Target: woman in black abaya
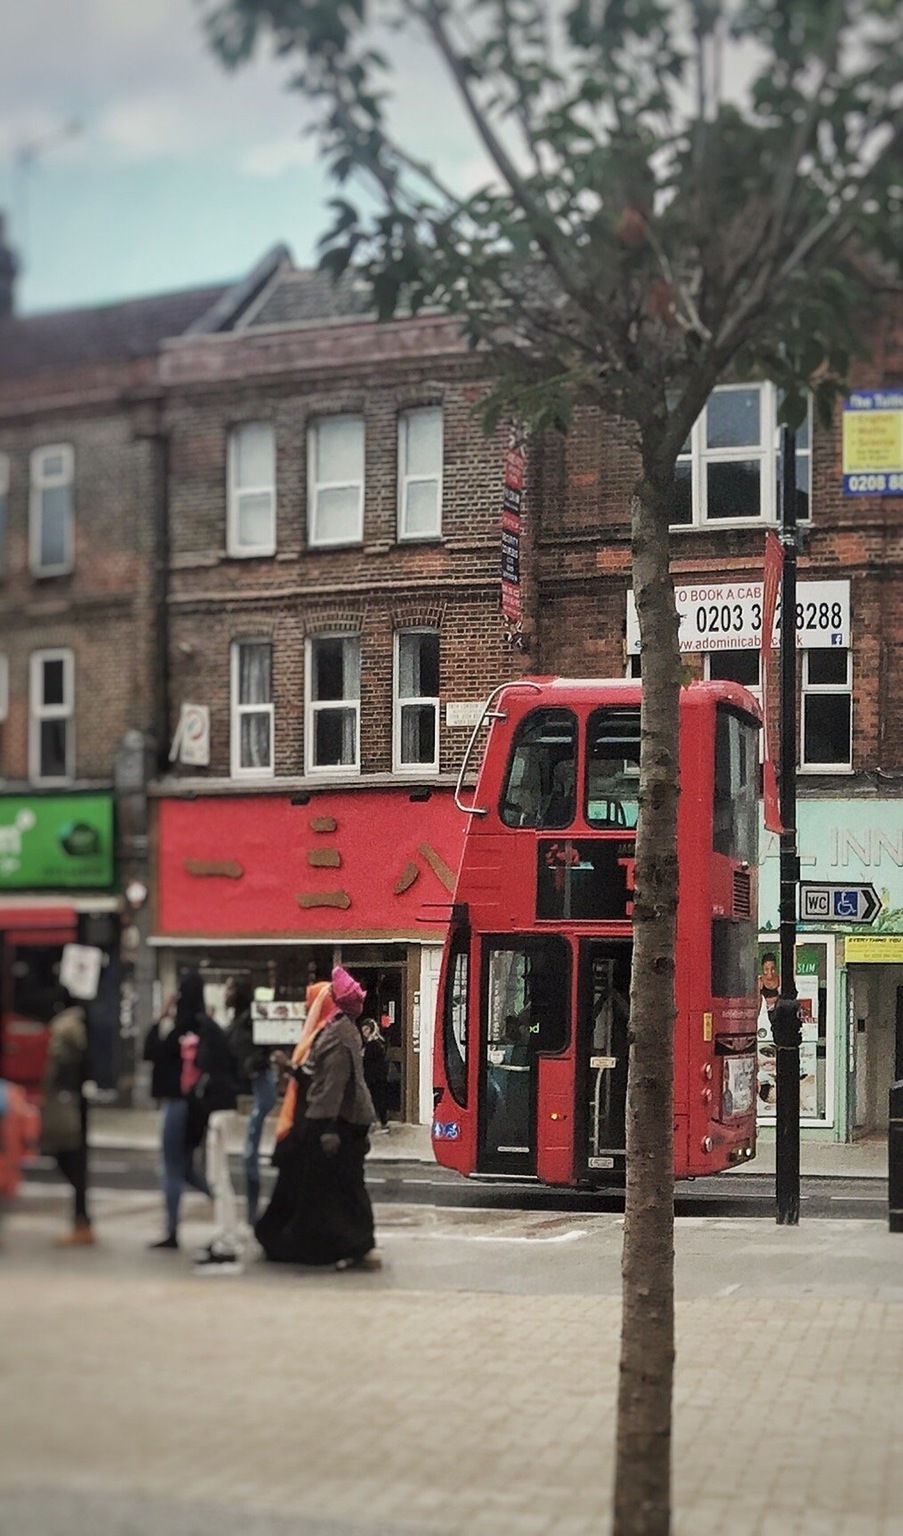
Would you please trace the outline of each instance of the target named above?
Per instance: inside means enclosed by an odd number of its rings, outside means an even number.
[[[343,967],[334,969],[330,990],[314,1001],[290,1070],[298,1085],[291,1111],[291,1124],[278,1139],[274,1158],[280,1170],[273,1198],[254,1230],[269,1260],[372,1270],[382,1266],[374,1245],[373,1213],[364,1178],[364,1159],[369,1146],[368,1131],[376,1114],[363,1076],[361,1039],[354,1020],[361,1015],[365,992]]]

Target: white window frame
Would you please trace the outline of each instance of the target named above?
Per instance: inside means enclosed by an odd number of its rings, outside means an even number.
[[[359,413],[345,412],[320,417],[310,422],[308,429],[308,542],[311,548],[337,547],[363,543],[364,482],[366,470],[366,438],[364,417]],[[360,477],[333,481],[321,481],[318,477],[319,439],[320,430],[325,424],[336,422],[355,423],[360,432]],[[320,534],[318,513],[320,492],[328,490],[356,488],[358,501],[356,527],[353,533],[340,539],[324,537]]]
[[[746,688],[753,696],[761,706],[762,702],[761,673],[761,651],[757,650],[750,652],[755,655],[758,663],[759,683],[755,685],[745,684],[737,684]],[[703,656],[704,664],[704,674],[706,681],[711,680],[711,662],[713,657],[724,653],[714,652],[704,652]]]
[[[227,552],[230,557],[239,558],[270,556],[276,553],[276,452],[275,429],[270,421],[255,421],[236,424],[230,429],[228,439],[227,532]],[[250,429],[260,430],[262,428],[269,431],[272,454],[272,478],[267,484],[238,486],[239,446],[241,435]],[[269,496],[270,537],[258,544],[243,544],[239,539],[241,498],[248,496],[260,496],[265,494]]]
[[[273,648],[271,638],[264,636],[246,636],[232,641],[230,649],[230,765],[232,778],[266,778],[274,776],[275,742],[274,733],[275,729],[274,708],[272,693]],[[242,647],[266,645],[270,651],[271,698],[268,704],[244,704],[240,702],[240,655]],[[266,766],[243,766],[241,762],[241,723],[245,715],[265,715],[269,721],[270,761]]]
[[[444,413],[441,405],[412,408],[400,413],[398,419],[398,481],[397,502],[398,518],[397,535],[399,542],[412,542],[439,539],[442,534],[442,501],[444,446]],[[433,474],[410,474],[407,469],[409,440],[414,423],[427,417],[438,417],[440,426],[438,463]],[[436,510],[434,527],[429,530],[410,530],[407,526],[409,488],[414,484],[432,484],[436,486]]]
[[[337,631],[319,633],[308,638],[305,647],[305,720],[304,724],[306,773],[312,777],[356,777],[360,775],[361,754],[360,750],[361,714],[360,681],[357,697],[318,701],[313,698],[313,684],[315,669],[315,651],[320,642],[339,640],[345,643],[354,643],[358,648],[358,675],[360,679],[360,632]],[[355,711],[354,760],[352,764],[335,764],[317,765],[314,760],[316,741],[316,717],[322,710],[351,709]]]
[[[775,386],[767,381],[747,381],[718,386],[712,394],[758,390],[760,403],[760,437],[759,444],[726,448],[708,448],[706,444],[706,422],[708,405],[701,412],[678,459],[678,465],[690,464],[691,517],[689,522],[671,524],[672,533],[682,533],[708,529],[768,526],[777,523],[780,510],[778,485],[782,428],[776,419],[781,396]],[[754,517],[709,518],[707,508],[708,464],[758,460],[760,475],[760,514]],[[812,410],[810,399],[807,419],[808,431],[807,447],[798,450],[798,457],[809,461],[809,509],[806,522],[811,521],[812,503]]]
[[[40,446],[32,451],[30,458],[29,541],[29,561],[31,573],[36,577],[51,577],[72,572],[74,560],[74,449],[68,444],[53,444]],[[43,523],[43,496],[46,491],[66,486],[70,490],[69,510],[64,531],[65,555],[63,562],[52,565],[41,565],[41,539]],[[64,467],[60,474],[45,476],[40,467],[43,460],[50,455],[62,455]]]
[[[440,753],[439,732],[440,719],[439,706],[439,695],[420,695],[400,696],[400,665],[402,637],[406,635],[427,635],[439,637],[439,630],[430,626],[410,626],[396,631],[394,639],[393,690],[393,771],[397,773],[432,775],[438,774]],[[402,760],[402,716],[403,706],[432,707],[434,712],[434,758],[428,762],[407,762]]]
[[[75,671],[73,650],[66,648],[53,648],[32,652],[29,659],[29,780],[37,784],[63,784],[71,782],[74,777],[75,755]],[[67,721],[66,740],[66,772],[62,775],[44,775],[40,772],[41,724],[46,720],[61,719]],[[48,705],[43,700],[43,670],[45,663],[63,661],[63,703]]]
[[[810,657],[823,653],[817,649],[802,651],[800,703],[799,772],[803,774],[848,775],[853,772],[852,751],[854,737],[852,661],[852,654],[849,647],[846,651],[846,683],[810,683],[809,678]],[[846,763],[807,763],[804,756],[807,701],[811,698],[825,695],[836,696],[849,696],[850,709],[849,759]]]

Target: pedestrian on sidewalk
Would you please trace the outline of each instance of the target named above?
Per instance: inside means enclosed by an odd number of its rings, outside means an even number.
[[[333,970],[331,985],[312,1005],[290,1068],[297,1090],[288,1111],[294,1116],[287,1130],[280,1116],[275,1157],[281,1173],[271,1203],[257,1224],[256,1233],[268,1260],[337,1267],[379,1269],[382,1261],[374,1246],[373,1212],[364,1178],[364,1159],[369,1147],[368,1131],[376,1113],[364,1080],[362,1042],[356,1023],[362,1012],[365,994],[355,979],[340,966]]]
[[[389,1128],[388,1103],[388,1060],[386,1047],[378,1024],[374,1018],[362,1017],[359,1022],[362,1044],[364,1077],[381,1129],[386,1133]]]
[[[56,1240],[58,1247],[92,1246],[95,1240],[87,1203],[88,1171],[88,1104],[85,1089],[90,1075],[88,1027],[85,1010],[72,1002],[67,992],[60,990],[61,1009],[51,1021],[47,1063],[43,1086],[41,1145],[44,1152],[53,1155],[61,1172],[73,1189],[73,1225],[68,1233]]]
[[[189,1091],[187,1132],[189,1145],[204,1140],[206,1175],[214,1203],[215,1233],[210,1243],[195,1261],[195,1272],[217,1274],[242,1273],[242,1246],[239,1228],[238,1207],[229,1164],[228,1139],[234,1127],[238,1092],[238,1073],[237,1064],[224,1029],[208,1015],[204,1014],[197,1019],[197,1037],[195,1057],[196,1082]]]
[[[246,1129],[244,1155],[247,1220],[252,1229],[256,1223],[261,1189],[259,1158],[261,1140],[265,1121],[277,1101],[276,1073],[269,1047],[255,1045],[253,1037],[252,1002],[253,993],[250,981],[230,976],[226,985],[225,1002],[234,1015],[226,1035],[238,1068],[240,1091],[249,1093],[252,1101]]]
[[[151,1092],[161,1109],[162,1186],[165,1204],[166,1230],[163,1238],[149,1245],[154,1250],[177,1250],[179,1213],[182,1193],[186,1184],[212,1199],[207,1179],[194,1167],[194,1149],[188,1146],[188,1099],[182,1087],[182,1038],[196,1032],[198,1020],[205,1016],[203,982],[198,970],[191,969],[181,979],[178,992],[166,1005],[161,1016],[148,1033],[142,1054],[153,1066]]]

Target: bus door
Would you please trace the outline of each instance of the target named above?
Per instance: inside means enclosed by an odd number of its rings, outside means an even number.
[[[582,1126],[578,1125],[576,1177],[591,1177],[601,1171],[622,1172],[626,1165],[626,1112],[630,978],[632,947],[631,939],[593,939],[580,942],[577,1019],[579,1061],[583,1063],[582,1090],[578,1080],[578,1105],[582,1107]],[[583,1159],[580,1154],[581,1142],[585,1150]]]
[[[570,947],[562,936],[503,936],[484,940],[482,961],[479,1147],[479,1171],[531,1176],[536,1174],[538,1065],[541,1056],[560,1053],[568,1043],[570,1007]]]

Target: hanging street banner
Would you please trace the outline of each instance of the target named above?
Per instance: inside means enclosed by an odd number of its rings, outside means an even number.
[[[522,529],[522,504],[525,473],[525,454],[519,446],[510,449],[506,457],[501,523],[501,606],[504,617],[516,623],[522,619],[522,597],[520,579],[520,541]]]
[[[854,391],[844,405],[842,423],[843,491],[845,496],[903,496],[903,390]]]
[[[739,649],[759,649],[762,645],[763,609],[763,582],[723,584],[698,582],[692,585],[675,587],[675,597],[679,619],[679,644],[682,652],[708,652]],[[797,645],[798,649],[850,648],[850,580],[832,581],[800,581],[797,587]],[[627,650],[630,655],[639,655],[639,630],[633,593],[627,590]],[[777,647],[780,636],[780,605],[777,605],[770,646]]]

